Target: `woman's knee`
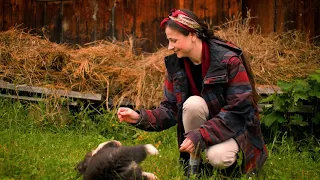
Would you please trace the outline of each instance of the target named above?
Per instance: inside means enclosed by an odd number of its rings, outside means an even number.
[[[217,168],[225,168],[229,167],[234,163],[236,162],[237,158],[237,154],[239,150],[238,144],[236,143],[234,139],[230,139],[220,144],[215,145],[208,148],[206,153],[207,159],[211,165]]]
[[[183,107],[183,113],[182,118],[185,130],[185,132],[188,132],[194,129],[198,128],[207,120],[209,115],[209,111],[207,105],[205,101],[202,97],[198,96],[191,96],[184,102]]]
[[[202,97],[198,96],[190,96],[183,104],[183,109],[186,110],[197,110],[202,108],[207,109],[207,106],[205,101]]]
[[[183,104],[183,114],[184,112],[185,116],[192,117],[200,117],[204,119],[205,120],[207,119],[209,115],[209,111],[207,105],[205,101],[202,97],[198,96],[190,96]]]

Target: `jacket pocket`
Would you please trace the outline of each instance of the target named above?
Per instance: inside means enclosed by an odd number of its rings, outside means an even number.
[[[226,83],[228,82],[228,78],[227,74],[223,74],[221,75],[214,76],[208,77],[207,76],[204,80],[204,84],[217,84]]]

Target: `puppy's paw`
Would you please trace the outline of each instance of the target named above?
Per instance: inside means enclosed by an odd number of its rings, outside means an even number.
[[[158,155],[159,153],[159,151],[151,144],[146,144],[145,147],[148,154],[153,155]]]
[[[154,173],[146,172],[142,172],[142,176],[146,177],[148,180],[158,180],[158,177],[153,174]]]

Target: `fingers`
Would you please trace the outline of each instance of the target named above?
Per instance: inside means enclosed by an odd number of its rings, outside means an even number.
[[[126,108],[122,107],[118,109],[117,115],[120,122],[122,122],[128,120],[130,117],[130,111],[131,113],[130,109],[131,110],[130,108]]]
[[[194,153],[195,150],[194,150],[193,146],[184,146],[180,148],[180,151],[183,152]]]
[[[120,122],[122,122],[126,119],[124,117],[129,113],[125,112],[129,110],[126,108],[119,108],[117,114],[118,118]]]
[[[182,152],[194,153],[195,150],[194,145],[192,141],[190,139],[186,138],[182,143],[180,146],[180,149],[178,149]]]
[[[120,107],[118,110],[117,115],[120,122],[135,123],[139,122],[138,121],[139,118],[140,120],[140,115],[135,111],[129,108],[124,107]]]

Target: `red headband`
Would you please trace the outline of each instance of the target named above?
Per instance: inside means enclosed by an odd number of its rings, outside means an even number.
[[[170,20],[172,20],[177,24],[183,28],[189,31],[194,33],[200,30],[201,28],[201,26],[193,19],[187,15],[187,14],[180,10],[172,9],[170,15],[169,14],[168,18],[163,19],[161,23],[160,22],[160,27],[163,28],[164,28],[165,24]],[[196,25],[192,27],[190,27],[190,23],[189,25],[188,21]],[[183,21],[183,18],[179,18],[179,15],[181,15],[185,17]]]

